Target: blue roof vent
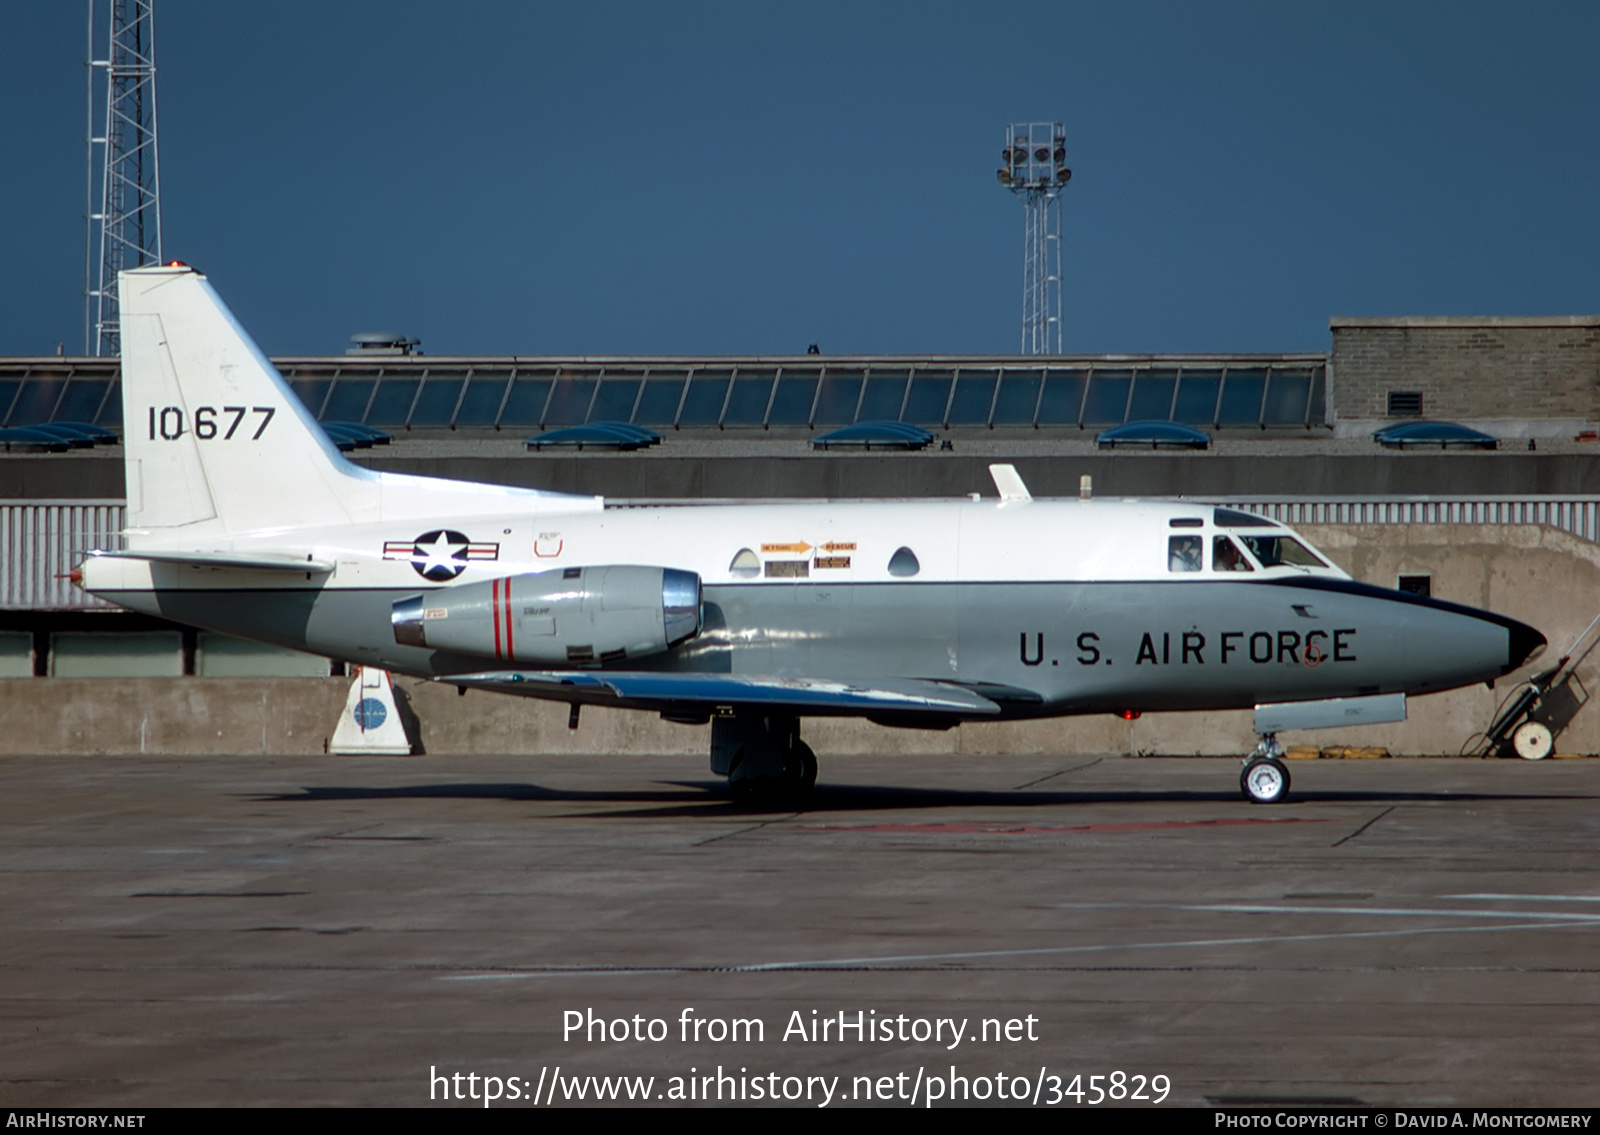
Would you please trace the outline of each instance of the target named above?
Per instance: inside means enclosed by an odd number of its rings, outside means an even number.
[[[375,446],[390,444],[391,436],[384,432],[359,423],[340,421],[330,421],[320,423],[324,431],[339,450],[343,452]]]
[[[853,447],[910,450],[920,450],[932,442],[934,435],[927,430],[909,423],[889,420],[860,422],[820,435],[811,440],[811,447],[824,450],[835,447]]]
[[[1499,442],[1491,435],[1452,422],[1423,420],[1384,427],[1374,432],[1373,438],[1385,447],[1400,448],[1437,445],[1441,448],[1456,447],[1495,450]]]
[[[630,451],[658,444],[663,438],[656,431],[629,423],[611,421],[595,422],[549,431],[526,440],[527,448],[535,450],[550,447],[572,446],[580,450],[586,448]]]
[[[1118,446],[1147,446],[1151,448],[1208,449],[1211,443],[1210,435],[1192,426],[1168,420],[1143,420],[1128,423],[1103,431],[1096,436],[1096,443],[1101,448],[1114,448]]]

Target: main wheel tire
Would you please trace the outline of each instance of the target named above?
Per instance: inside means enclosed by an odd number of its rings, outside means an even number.
[[[742,748],[733,760],[729,776],[730,789],[737,800],[766,805],[782,805],[796,803],[807,795],[815,784],[818,768],[814,752],[804,742],[796,740],[793,748],[783,761],[781,772],[774,773],[769,769],[767,775],[752,774],[746,764],[747,750]]]
[[[1512,736],[1513,747],[1518,756],[1527,760],[1540,760],[1550,756],[1554,746],[1553,734],[1546,724],[1536,721],[1526,721],[1517,727]]]
[[[802,794],[807,793],[814,787],[818,773],[818,763],[814,752],[805,742],[796,740],[795,749],[799,763],[799,776],[797,784],[798,791]]]
[[[1286,767],[1279,761],[1270,758],[1251,761],[1241,773],[1240,784],[1241,790],[1246,798],[1254,803],[1269,804],[1281,802],[1286,798],[1290,787],[1290,777]]]

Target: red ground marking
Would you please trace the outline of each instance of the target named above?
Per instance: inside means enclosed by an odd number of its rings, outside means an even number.
[[[871,832],[894,832],[936,834],[1040,834],[1045,833],[1133,831],[1184,828],[1276,824],[1331,822],[1331,818],[1284,817],[1280,818],[1226,818],[1206,820],[1112,823],[1074,826],[1018,825],[998,823],[950,823],[851,825],[801,825],[801,830]]]

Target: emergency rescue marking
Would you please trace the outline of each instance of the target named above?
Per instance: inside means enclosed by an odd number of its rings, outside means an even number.
[[[560,532],[542,532],[537,534],[534,545],[535,556],[541,558],[553,558],[561,556],[564,546],[564,540]]]
[[[152,407],[148,407],[148,439],[174,441],[182,437],[186,431],[186,415],[184,409],[178,406]],[[222,440],[231,440],[248,412],[265,415],[249,440],[259,440],[276,412],[274,407],[261,407],[225,406],[219,412],[223,414],[232,414],[233,418],[222,435]],[[193,424],[193,435],[200,440],[216,439],[219,430],[218,409],[209,405],[196,408]]]

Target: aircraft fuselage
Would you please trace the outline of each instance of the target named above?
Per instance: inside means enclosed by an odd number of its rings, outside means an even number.
[[[517,664],[516,647],[470,654],[400,644],[389,625],[394,603],[479,581],[586,566],[648,562],[695,573],[702,579],[703,625],[698,635],[654,657],[627,661],[627,669],[784,677],[824,674],[845,681],[895,676],[1011,686],[1039,697],[1002,703],[1005,716],[1247,707],[1264,702],[1393,693],[1420,694],[1493,679],[1519,664],[1535,644],[1521,625],[1500,616],[1355,583],[1332,567],[1256,566],[1249,572],[1223,571],[1209,557],[1216,538],[1291,534],[1266,522],[1246,530],[1215,523],[1213,507],[1177,502],[987,500],[611,508],[546,516],[483,516],[424,533],[394,524],[295,535],[296,544],[334,565],[329,573],[289,573],[132,560],[93,561],[93,590],[119,604],[175,620],[413,675],[439,678]],[[1200,539],[1200,569],[1174,571],[1169,542],[1176,533]]]

